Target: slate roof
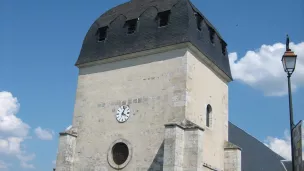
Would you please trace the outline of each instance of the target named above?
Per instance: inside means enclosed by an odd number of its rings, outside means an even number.
[[[242,149],[242,171],[285,171],[285,170],[281,161],[285,159],[274,152],[262,143],[244,131],[233,124],[229,122],[229,142],[230,142],[238,146]]]
[[[290,161],[282,161],[282,163],[285,167],[286,171],[292,171],[292,162]]]
[[[287,171],[292,171],[292,161],[290,160],[283,160],[282,163],[284,166],[286,170]],[[302,170],[299,171],[304,171],[304,159],[302,162]]]
[[[226,47],[227,45],[220,35],[212,25],[189,0],[132,0],[113,8],[106,12],[97,19],[90,28],[83,42],[82,48],[78,59],[76,65],[82,64],[113,57],[157,48],[181,43],[190,42],[206,56],[221,70],[230,78],[232,79]],[[158,27],[157,13],[170,10],[170,15],[169,24],[164,27]],[[138,27],[134,34],[128,35],[125,25],[126,21],[138,18]],[[107,38],[105,41],[98,42],[97,35],[98,29],[108,25]],[[196,12],[204,19],[201,23],[201,30],[197,29]],[[210,35],[214,35],[213,44],[211,40]]]

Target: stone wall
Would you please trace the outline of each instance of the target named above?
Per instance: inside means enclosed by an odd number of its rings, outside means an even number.
[[[163,170],[164,171],[181,171],[183,170],[184,152],[184,131],[182,128],[172,125],[174,126],[167,126],[165,130],[164,150]]]
[[[169,122],[181,122],[185,116],[185,106],[186,102],[185,98],[186,76],[186,48],[173,50],[130,58],[125,60],[121,59],[114,62],[103,64],[97,64],[80,68],[76,98],[75,110],[73,124],[78,130],[77,143],[74,168],[75,171],[83,170],[88,171],[102,170],[109,171],[116,170],[108,164],[108,154],[111,149],[111,144],[115,141],[121,139],[127,140],[130,144],[132,148],[132,158],[128,164],[124,168],[125,171],[139,171],[156,170],[156,168],[162,168],[162,151],[165,131],[163,126]],[[117,110],[122,105],[129,105],[131,110],[130,117],[126,123],[118,123],[115,117]]]
[[[56,171],[72,171],[73,169],[74,158],[75,154],[76,140],[77,135],[66,132],[62,133],[60,133],[58,151],[56,163]]]
[[[163,171],[198,171],[202,170],[203,166],[203,144],[202,146],[203,138],[203,129],[191,123],[190,125],[174,124],[167,124],[165,129],[164,152],[164,164]]]
[[[204,140],[203,144],[204,148],[203,154],[205,162],[209,164],[212,168],[216,168],[220,170],[224,170],[224,152],[223,150],[225,141],[229,140],[228,139],[228,81],[224,79],[220,74],[215,71],[214,66],[210,61],[207,61],[204,55],[197,52],[192,48],[187,51],[187,87],[186,92],[187,96],[186,119],[196,124],[205,129],[204,134]],[[210,128],[206,126],[206,110],[208,103],[212,108],[212,120]]]
[[[129,143],[131,158],[124,167],[123,171],[158,171],[166,168],[175,167],[182,168],[188,171],[204,168],[223,170],[224,164],[224,142],[227,138],[227,132],[225,124],[228,120],[228,88],[227,84],[212,67],[201,61],[200,58],[207,58],[200,54],[192,53],[188,44],[183,44],[119,57],[80,66],[73,121],[73,128],[77,130],[77,135],[75,151],[73,159],[73,171],[115,171],[114,167],[109,165],[109,156],[113,143],[122,140]],[[181,132],[177,129],[171,136],[179,136],[183,141],[176,140],[174,147],[169,147],[166,142],[164,125],[168,123],[182,123],[186,118],[205,130],[203,139],[202,132],[192,131]],[[117,110],[121,105],[128,105],[131,110],[130,117],[126,123],[118,123],[115,117]],[[211,104],[213,108],[213,125],[210,129],[205,127],[205,114],[206,104]],[[184,155],[173,154],[178,157],[173,166],[170,161],[165,159],[170,157],[170,149],[175,150],[183,146]],[[57,167],[61,167],[60,161]]]
[[[224,171],[241,171],[241,149],[235,145],[229,142],[226,142],[225,145],[225,167]]]

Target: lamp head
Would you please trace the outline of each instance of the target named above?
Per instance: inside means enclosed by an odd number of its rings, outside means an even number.
[[[289,48],[289,44],[290,40],[288,35],[287,34],[286,45],[286,50],[283,56],[282,57],[282,62],[284,70],[288,75],[290,75],[294,72],[296,64],[297,55]]]

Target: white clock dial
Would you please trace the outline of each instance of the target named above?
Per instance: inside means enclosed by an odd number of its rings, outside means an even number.
[[[130,114],[130,110],[129,106],[121,106],[117,111],[116,118],[118,122],[122,123],[126,122],[129,118]]]

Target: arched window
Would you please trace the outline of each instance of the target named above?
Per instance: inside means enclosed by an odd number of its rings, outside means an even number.
[[[211,127],[212,125],[212,108],[210,104],[208,104],[206,110],[206,125],[207,127]]]

